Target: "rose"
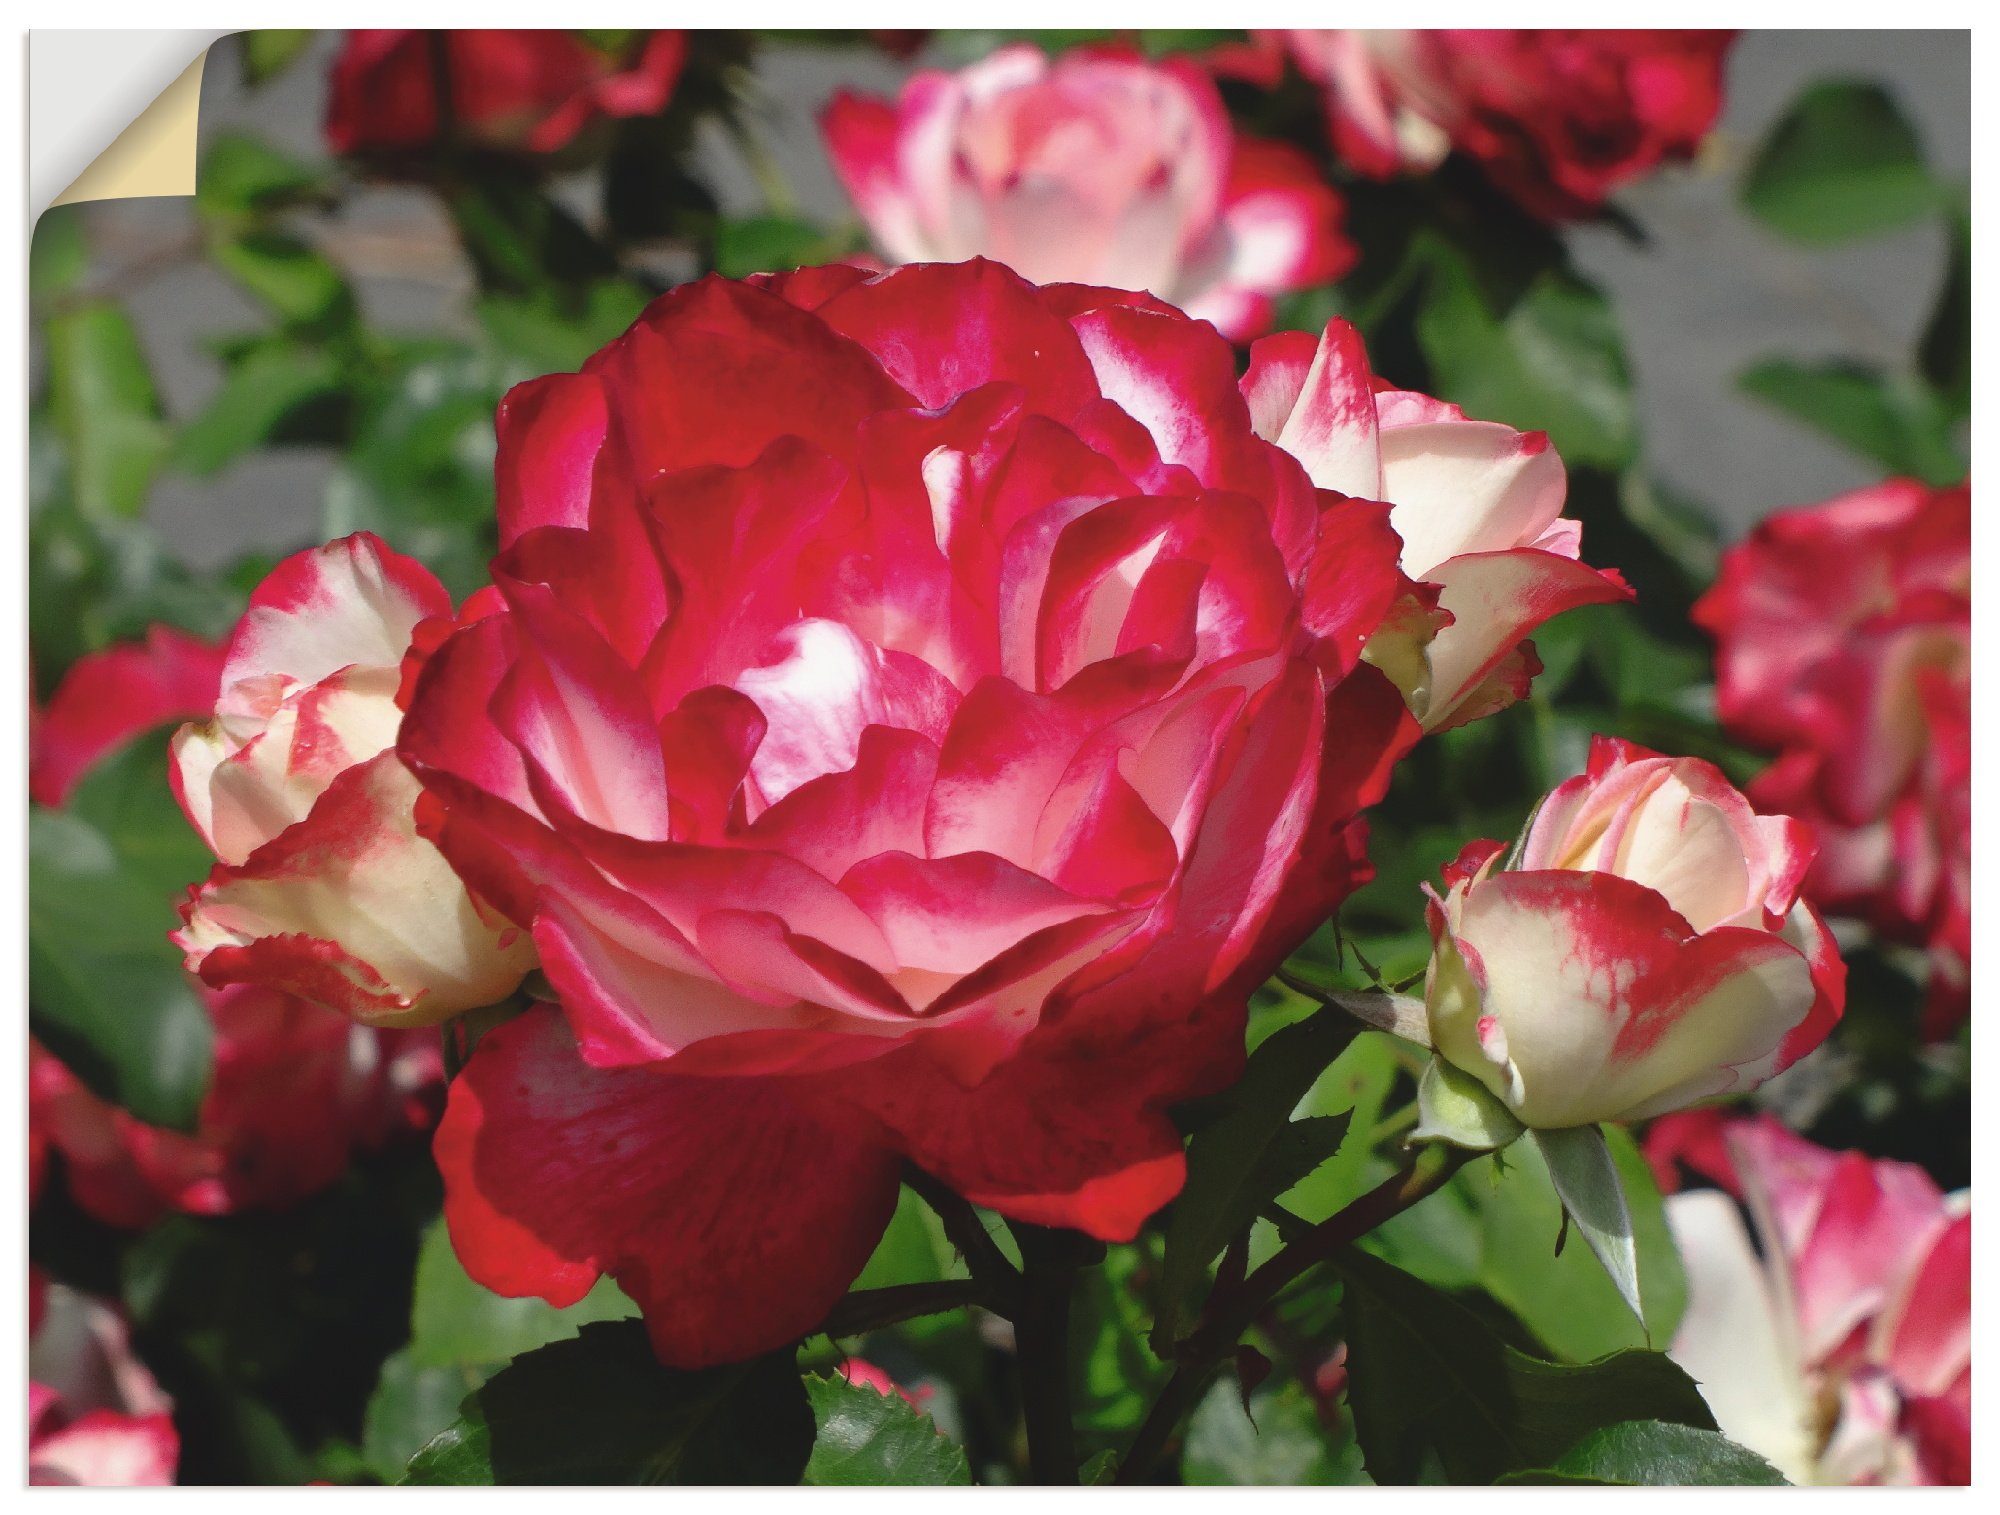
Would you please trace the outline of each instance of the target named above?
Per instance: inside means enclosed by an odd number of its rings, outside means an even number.
[[[1298,457],[1318,487],[1391,504],[1391,522],[1403,539],[1402,568],[1412,578],[1436,586],[1447,624],[1434,631],[1422,615],[1400,616],[1379,634],[1368,655],[1394,677],[1426,730],[1446,729],[1497,711],[1525,694],[1539,665],[1525,636],[1563,610],[1631,596],[1619,575],[1580,563],[1581,526],[1561,515],[1566,489],[1564,466],[1545,435],[1469,419],[1457,408],[1414,392],[1386,388],[1371,372],[1360,336],[1348,322],[1335,320],[1316,344],[1308,333],[1281,333],[1253,344],[1243,387],[1256,431]]]
[[[179,1455],[178,1437],[170,1416],[171,1404],[149,1371],[133,1354],[126,1325],[114,1308],[49,1280],[32,1267],[29,1276],[29,1330],[28,1459],[30,1484],[108,1487],[164,1486],[173,1484]]]
[[[32,799],[43,805],[59,808],[94,765],[153,727],[206,712],[213,707],[223,668],[224,650],[168,626],[156,625],[147,630],[144,642],[113,645],[82,656],[67,671],[45,707],[31,713],[29,789]]]
[[[1809,508],[1778,513],[1724,555],[1717,583],[1694,608],[1694,618],[1717,637],[1717,711],[1733,736],[1779,752],[1778,760],[1751,788],[1758,801],[1810,818],[1821,838],[1821,855],[1808,878],[1808,891],[1829,910],[1865,916],[1891,938],[1925,942],[1933,952],[1933,1017],[1942,1029],[1964,1015],[1970,949],[1970,485],[1935,490],[1912,480],[1894,480]]]
[[[356,1152],[377,1146],[399,1131],[426,1128],[434,1117],[443,1070],[435,1038],[358,1027],[326,1009],[253,986],[204,991],[214,1037],[214,1072],[191,1133],[148,1125],[92,1093],[52,1054],[31,1040],[29,1098],[33,1193],[39,1193],[45,1153],[61,1154],[70,1194],[80,1208],[107,1225],[142,1229],[170,1212],[215,1215],[287,1207],[335,1182]]]
[[[1434,947],[1424,986],[1428,1035],[1440,1058],[1477,1080],[1523,1125],[1548,1129],[1645,1118],[1725,1092],[1746,1090],[1782,1070],[1821,1041],[1841,1013],[1845,973],[1829,933],[1798,893],[1812,850],[1809,828],[1784,816],[1759,816],[1713,765],[1598,737],[1586,771],[1546,795],[1510,856],[1498,842],[1475,842],[1446,872],[1448,891],[1428,912]]]
[[[680,31],[654,31],[636,43],[604,48],[576,33],[552,30],[350,30],[331,69],[325,136],[337,153],[421,151],[433,147],[445,131],[439,107],[439,79],[450,81],[450,130],[456,140],[487,149],[541,153],[558,151],[598,120],[656,114],[671,97],[686,56],[686,36]]]
[[[81,1208],[106,1224],[139,1228],[174,1210],[207,1215],[285,1206],[328,1185],[344,1170],[352,1152],[408,1127],[429,1125],[441,1092],[441,1058],[433,1039],[359,1028],[323,1009],[258,987],[199,988],[214,1039],[214,1071],[191,1133],[150,1126],[92,1094],[52,1053],[30,1040],[29,1114],[31,1199],[39,1196],[49,1151],[61,1154],[71,1194]],[[77,660],[33,721],[30,743],[31,786],[42,803],[61,804],[89,769],[172,716],[206,712],[215,706],[225,651],[163,627],[153,627],[143,643],[118,644]]]
[[[1322,88],[1335,152],[1358,172],[1383,178],[1408,170],[1428,172],[1455,148],[1478,162],[1494,182],[1537,216],[1559,220],[1592,214],[1614,190],[1669,160],[1691,156],[1720,112],[1723,62],[1733,33],[1684,30],[1291,30],[1284,39],[1300,69]]]
[[[205,884],[191,890],[175,940],[187,953],[188,967],[213,986],[247,982],[301,996],[373,1025],[425,1025],[506,997],[533,961],[529,942],[469,897],[441,855],[415,830],[416,783],[390,750],[402,718],[396,699],[404,657],[419,622],[451,613],[449,596],[424,567],[363,533],[288,558],[259,585],[231,639],[213,721],[183,727],[174,740],[172,781],[185,813],[221,860]]]
[[[1697,1380],[1723,1434],[1763,1455],[1796,1484],[1965,1484],[1970,1472],[1970,1203],[1968,1195],[1944,1196],[1921,1167],[1820,1149],[1767,1117],[1719,1123],[1722,1161],[1707,1173],[1746,1203],[1762,1256],[1754,1254],[1736,1202],[1713,1190],[1674,1194],[1666,1213],[1688,1280],[1688,1304],[1670,1353]]]
[[[1124,1239],[1180,1188],[1182,1141],[1164,1112],[1240,1068],[1246,995],[1364,874],[1357,818],[1416,731],[1393,688],[1358,655],[1404,583],[1384,506],[1315,491],[1297,462],[1253,433],[1228,346],[1210,326],[1144,298],[1076,286],[1038,290],[992,262],[866,272],[836,266],[739,284],[712,278],[671,291],[582,370],[518,387],[499,414],[500,610],[453,633],[420,672],[399,748],[437,807],[439,843],[461,872],[533,933],[562,1011],[534,1010],[487,1033],[456,1080],[436,1145],[452,1239],[468,1272],[497,1292],[571,1302],[607,1271],[641,1304],[660,1355],[679,1365],[740,1358],[809,1332],[867,1259],[893,1208],[905,1160],[1006,1216]]]
[[[1080,49],[1053,60],[1036,47],[1005,47],[959,72],[924,71],[907,81],[896,103],[841,93],[823,115],[822,131],[832,163],[884,254],[896,262],[952,261],[977,255],[998,259],[1035,282],[1077,281],[1150,292],[1238,338],[1269,328],[1273,296],[1333,280],[1352,266],[1356,252],[1340,230],[1344,207],[1304,155],[1284,145],[1236,137],[1212,80],[1186,60],[1154,62],[1113,50]]]

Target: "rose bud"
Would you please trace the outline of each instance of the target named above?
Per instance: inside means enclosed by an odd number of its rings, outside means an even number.
[[[1345,205],[1305,155],[1288,146],[1236,136],[1213,81],[1187,59],[1152,62],[1124,52],[1086,48],[1052,59],[1037,47],[1009,46],[956,73],[925,70],[908,79],[896,103],[842,93],[827,108],[821,126],[832,163],[884,255],[898,264],[992,257],[1037,283],[1082,282],[1151,293],[1241,339],[1270,328],[1273,296],[1334,280],[1353,266],[1356,251],[1340,230]]]
[[[1434,947],[1424,989],[1429,1038],[1440,1058],[1485,1087],[1523,1126],[1551,1129],[1640,1119],[1720,1094],[1747,1090],[1781,1071],[1823,1040],[1843,1008],[1844,970],[1829,932],[1798,891],[1813,851],[1808,827],[1785,816],[1759,816],[1711,763],[1664,756],[1603,736],[1593,742],[1587,770],[1546,795],[1510,856],[1499,842],[1474,842],[1446,872],[1449,889],[1428,911]]]
[[[31,1266],[29,1273],[28,1400],[28,1482],[35,1486],[142,1487],[173,1485],[181,1450],[168,1398],[132,1350],[128,1328],[116,1308],[51,1281]]]
[[[325,138],[336,153],[420,153],[435,148],[448,120],[456,141],[491,151],[530,154],[555,153],[597,121],[658,114],[672,96],[686,57],[686,35],[679,31],[652,31],[638,41],[605,48],[581,33],[557,30],[354,30],[348,31],[330,72]],[[449,80],[450,112],[440,110],[439,78]]]
[[[183,727],[174,740],[172,780],[182,808],[220,860],[205,884],[191,890],[175,940],[187,953],[188,966],[210,984],[253,983],[309,999],[376,1026],[423,1026],[506,997],[534,961],[524,934],[471,898],[436,848],[415,830],[418,785],[391,750],[403,717],[396,700],[403,660],[419,621],[451,615],[450,597],[422,565],[363,533],[287,558],[258,586],[231,639],[213,720]]]
[[[1672,160],[1691,157],[1720,112],[1724,58],[1735,34],[1724,31],[1668,30],[1297,30],[1283,34],[1300,71],[1322,87],[1334,151],[1350,168],[1376,178],[1431,170],[1454,148],[1478,162],[1492,180],[1532,213],[1554,221],[1591,215],[1615,189]]]
[[[1969,1193],[1943,1194],[1922,1167],[1817,1147],[1766,1116],[1728,1122],[1711,1176],[1729,1192],[1702,1190],[1670,1195],[1666,1214],[1687,1278],[1687,1306],[1669,1354],[1696,1378],[1723,1434],[1763,1456],[1796,1485],[1967,1484],[1971,1466],[1971,1210]]]
[[[1815,506],[1777,513],[1725,553],[1715,586],[1694,607],[1693,618],[1717,637],[1717,711],[1732,736],[1779,753],[1776,762],[1750,786],[1754,800],[1810,819],[1821,841],[1806,890],[1829,913],[1860,916],[1889,938],[1926,946],[1932,955],[1931,1030],[1949,1031],[1966,1013],[1972,933],[1970,823],[1971,518],[1969,484],[1936,490],[1913,480],[1892,480]]]
[[[1410,578],[1436,586],[1446,625],[1436,630],[1421,614],[1396,617],[1372,641],[1368,656],[1395,679],[1425,730],[1445,730],[1495,712],[1525,695],[1539,666],[1526,636],[1565,609],[1631,597],[1619,575],[1580,562],[1581,526],[1564,515],[1566,471],[1546,436],[1469,418],[1459,409],[1421,394],[1386,387],[1373,374],[1356,328],[1336,319],[1318,340],[1299,332],[1276,334],[1253,344],[1243,388],[1257,432],[1297,457],[1318,487],[1391,505],[1391,522],[1403,540],[1401,567]]]
[[[816,1328],[866,1261],[893,1211],[906,1163],[1008,1217],[1124,1241],[1182,1186],[1184,1144],[1168,1110],[1241,1069],[1247,997],[1365,874],[1359,816],[1418,733],[1393,686],[1359,654],[1406,585],[1385,506],[1315,490],[1297,460],[1253,433],[1229,345],[1212,326],[1143,296],[1080,286],[1041,288],[979,260],[869,273],[844,266],[675,288],[582,368],[517,387],[498,417],[499,609],[455,631],[424,662],[398,746],[440,809],[439,844],[478,891],[532,931],[560,1007],[536,1008],[486,1033],[454,1082],[436,1143],[451,1237],[469,1274],[497,1292],[571,1302],[608,1272],[643,1309],[658,1353],[684,1366],[764,1352]]]

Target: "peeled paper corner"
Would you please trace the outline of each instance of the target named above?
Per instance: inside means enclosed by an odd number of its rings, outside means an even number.
[[[35,198],[50,207],[94,200],[192,195],[196,187],[201,86],[209,43],[219,34],[164,31],[149,33],[85,33],[40,32],[31,37],[31,144]],[[196,54],[156,94],[157,81],[193,48]],[[50,197],[48,187],[68,177],[68,186]]]

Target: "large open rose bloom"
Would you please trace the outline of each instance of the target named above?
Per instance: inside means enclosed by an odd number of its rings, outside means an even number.
[[[330,72],[325,134],[328,145],[339,153],[421,151],[436,146],[448,120],[456,141],[492,150],[545,154],[562,148],[599,120],[657,114],[671,98],[686,57],[686,36],[680,31],[656,31],[619,50],[600,47],[579,33],[559,30],[357,30],[348,31]],[[440,74],[450,82],[450,113],[440,110]]]
[[[1499,842],[1474,842],[1446,872],[1449,889],[1429,910],[1434,949],[1426,980],[1428,1031],[1439,1055],[1485,1085],[1525,1126],[1557,1128],[1660,1114],[1721,1093],[1746,1090],[1786,1068],[1825,1038],[1843,1006],[1844,969],[1825,925],[1798,893],[1813,850],[1809,829],[1785,816],[1759,816],[1713,765],[1602,737],[1594,739],[1587,769],[1545,796],[1511,857]]]
[[[1933,956],[1933,1008],[1944,1025],[1964,1014],[1971,947],[1970,762],[1971,536],[1969,483],[1937,490],[1912,480],[1894,480],[1817,505],[1774,515],[1725,555],[1717,583],[1694,609],[1695,619],[1717,637],[1717,711],[1732,734],[1778,752],[1778,760],[1751,788],[1760,801],[1811,819],[1822,842],[1807,888],[1826,909],[1863,916],[1894,937],[1927,944]]]
[[[133,1354],[126,1325],[114,1308],[47,1279],[31,1267],[29,1278],[28,1407],[28,1472],[31,1485],[128,1487],[172,1485],[179,1458],[179,1439],[171,1419],[171,1403],[145,1366]]]
[[[172,781],[186,815],[221,860],[206,883],[191,891],[175,941],[186,950],[188,967],[213,987],[244,982],[297,995],[375,1025],[425,1025],[505,998],[534,960],[526,935],[471,899],[443,858],[415,829],[416,782],[394,754],[403,666],[419,624],[452,615],[449,595],[422,565],[362,533],[287,558],[258,586],[230,641],[213,720],[183,727],[174,739]]]
[[[1723,1125],[1716,1164],[1708,1174],[1731,1192],[1704,1190],[1671,1195],[1666,1212],[1688,1279],[1688,1305],[1670,1353],[1697,1379],[1723,1433],[1763,1455],[1797,1484],[1965,1484],[1970,1475],[1971,1221],[1969,1195],[1944,1196],[1921,1167],[1819,1148],[1766,1116]],[[1742,1199],[1752,1221],[1749,1231],[1732,1193]]]
[[[1300,70],[1322,87],[1334,150],[1352,168],[1376,178],[1432,169],[1454,148],[1477,161],[1492,180],[1532,212],[1554,220],[1589,215],[1616,189],[1670,160],[1691,156],[1721,109],[1723,64],[1733,33],[1689,30],[1438,29],[1434,30],[1295,30],[1282,35]]]
[[[1526,637],[1541,624],[1569,608],[1630,598],[1621,577],[1580,562],[1581,525],[1563,516],[1566,471],[1546,436],[1469,418],[1458,408],[1419,393],[1392,388],[1372,373],[1359,332],[1337,319],[1317,341],[1309,333],[1280,333],[1253,344],[1243,385],[1255,430],[1299,459],[1316,485],[1358,498],[1387,502],[1403,544],[1401,564],[1408,577],[1437,587],[1442,629],[1421,615],[1395,617],[1371,646],[1369,655],[1402,686],[1412,710],[1427,730],[1446,729],[1497,711],[1524,695],[1540,666]]]
[[[1149,292],[1239,338],[1270,328],[1273,296],[1327,282],[1351,268],[1356,252],[1342,233],[1343,204],[1306,157],[1288,146],[1237,136],[1211,79],[1186,60],[1155,62],[1121,52],[1082,48],[1052,60],[1037,47],[1006,47],[957,72],[924,71],[909,79],[895,103],[841,93],[823,115],[823,132],[832,162],[882,252],[897,263],[993,257],[1035,282],[1074,281]]]
[[[642,1305],[660,1355],[682,1365],[741,1357],[810,1331],[867,1259],[892,1210],[905,1159],[1004,1215],[1125,1239],[1181,1185],[1184,1158],[1166,1108],[1238,1072],[1246,995],[1364,874],[1357,816],[1416,732],[1395,691],[1359,654],[1404,584],[1385,507],[1315,490],[1297,462],[1253,433],[1228,344],[1207,324],[1136,296],[1083,287],[1034,288],[995,263],[825,269],[741,284],[712,278],[669,292],[582,370],[516,388],[499,414],[500,608],[445,639],[420,673],[399,748],[436,806],[426,821],[462,875],[532,934],[561,1007],[528,1012],[484,1036],[453,1088],[436,1144],[452,1238],[469,1273],[498,1292],[570,1302],[608,1272]]]

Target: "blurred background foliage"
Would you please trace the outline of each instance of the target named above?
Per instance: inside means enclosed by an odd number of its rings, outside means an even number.
[[[863,245],[854,220],[803,205],[765,143],[774,100],[756,65],[760,47],[876,83],[898,74],[861,34],[758,36],[696,32],[682,84],[660,116],[614,122],[553,159],[452,152],[403,165],[345,163],[238,124],[206,131],[197,195],[135,259],[107,241],[117,218],[87,204],[44,214],[34,237],[28,618],[35,687],[44,699],[77,657],[165,624],[215,638],[283,550],[365,527],[429,563],[460,596],[480,584],[492,546],[492,411],[511,384],[579,363],[675,281],[835,259]],[[1328,158],[1317,99],[1296,77],[1278,91],[1223,86],[1241,123],[1309,150],[1343,186],[1362,259],[1347,281],[1288,299],[1278,325],[1312,329],[1339,313],[1363,327],[1377,370],[1489,418],[1547,431],[1567,463],[1592,562],[1618,565],[1638,603],[1570,613],[1536,637],[1544,669],[1531,700],[1418,748],[1374,821],[1375,878],[1294,959],[1296,973],[1322,985],[1408,981],[1428,953],[1418,891],[1470,837],[1514,835],[1529,798],[1577,770],[1593,731],[1714,759],[1740,782],[1762,764],[1715,727],[1709,647],[1686,610],[1712,576],[1722,536],[1717,511],[1651,470],[1622,318],[1563,235],[1530,218],[1463,165],[1393,184],[1354,182]],[[608,1283],[571,1311],[497,1298],[465,1278],[445,1241],[425,1146],[409,1140],[360,1162],[332,1189],[282,1214],[176,1218],[136,1235],[90,1221],[52,1183],[30,1228],[35,1263],[129,1308],[142,1352],[180,1405],[185,1481],[393,1480],[464,1399],[518,1354],[632,1312]],[[1426,1310],[1461,1307],[1504,1362],[1576,1365],[1671,1338],[1685,1292],[1647,1166],[1624,1138],[1616,1151],[1636,1198],[1647,1323],[1635,1322],[1582,1247],[1556,1252],[1560,1210],[1533,1155],[1477,1163],[1367,1246],[1439,1296],[1374,1300],[1383,1327],[1358,1338],[1333,1284],[1295,1292],[1258,1325],[1240,1375],[1204,1400],[1179,1453],[1186,1482],[1365,1482],[1355,1417],[1380,1423],[1421,1361],[1392,1331],[1422,1332]],[[1934,225],[1948,254],[1934,314],[1894,360],[1773,350],[1739,374],[1739,394],[1878,470],[1951,483],[1967,471],[1969,215],[1968,187],[1935,169],[1888,89],[1853,77],[1811,84],[1730,170],[1742,208],[1772,243],[1810,252]],[[164,788],[160,733],[94,774],[62,812],[37,808],[30,823],[31,1027],[99,1094],[164,1128],[191,1124],[208,1078],[207,1022],[165,939],[178,893],[206,862]],[[1165,1371],[1145,1333],[1203,1288],[1219,1252],[1198,1234],[1260,1162],[1311,1167],[1255,1225],[1248,1263],[1272,1251],[1284,1225],[1324,1218],[1389,1171],[1392,1144],[1413,1119],[1413,1069],[1394,1042],[1369,1033],[1342,1047],[1281,1044],[1222,1108],[1190,1112],[1193,1175],[1186,1198],[1087,1275],[1076,1305],[1074,1377],[1088,1469],[1128,1439]],[[1844,931],[1853,976],[1848,1016],[1832,1044],[1763,1094],[1815,1140],[1923,1162],[1948,1188],[1968,1179],[1967,1042],[1919,1039],[1920,970],[1899,950]],[[910,1390],[983,1482],[1022,1476],[1021,1423],[999,1323],[961,1311],[803,1352],[823,1375],[856,1349]],[[168,404],[132,302],[149,277],[191,261],[217,272],[236,294],[224,314],[188,313],[219,376],[196,405]],[[163,494],[244,502],[266,464],[298,450],[328,460],[318,501],[273,500],[270,516],[193,530],[155,510]],[[909,1192],[860,1287],[930,1281],[963,1271],[935,1216]],[[252,32],[218,47],[209,67],[240,69],[238,119],[326,52],[311,32]],[[383,320],[358,265],[450,266]],[[413,246],[350,218],[363,195],[423,205]],[[1255,1004],[1252,1047],[1285,1035],[1311,1002],[1274,985]],[[1289,1098],[1301,1151],[1276,1151],[1253,1107],[1272,1088]],[[1415,1445],[1406,1471],[1426,1478],[1503,1471]],[[1013,34],[956,32],[935,38],[930,57],[966,61]],[[1230,34],[1156,31],[1135,39],[1153,53],[1202,50]],[[1342,1394],[1341,1342],[1370,1362],[1372,1404]],[[1647,227],[1616,211],[1586,233],[1646,250]],[[831,1379],[809,1390],[818,1415],[862,1413]],[[718,142],[738,168],[726,198],[711,173]],[[816,1461],[816,1482],[882,1471]],[[1091,34],[1027,34],[1054,51]],[[586,1414],[619,1379],[578,1390]],[[581,1342],[625,1341],[605,1324]],[[894,1445],[893,1424],[859,1444]]]

